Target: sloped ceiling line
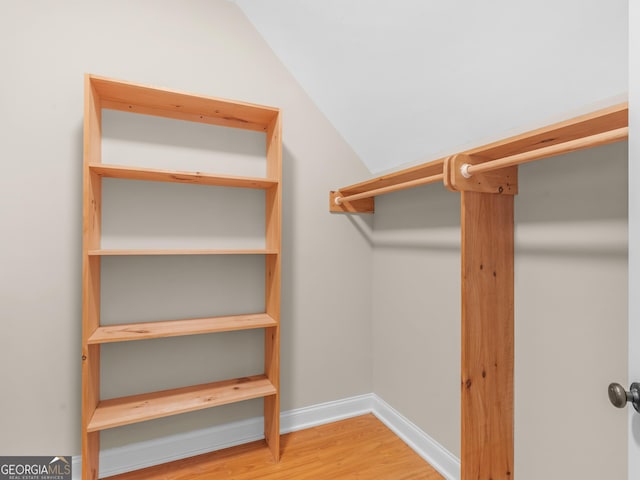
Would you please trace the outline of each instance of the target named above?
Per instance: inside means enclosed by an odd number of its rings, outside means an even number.
[[[479,2],[472,0],[234,0],[279,58],[369,168],[375,174],[411,164],[423,162],[565,118],[626,100],[627,88],[627,0],[544,0],[521,2],[502,0]]]

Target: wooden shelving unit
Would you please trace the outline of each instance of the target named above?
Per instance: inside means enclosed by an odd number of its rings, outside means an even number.
[[[281,172],[282,168],[281,119],[279,109],[134,84],[90,75],[85,75],[83,232],[82,409],[82,480],[97,480],[99,472],[100,431],[111,428],[163,417],[258,398],[264,398],[265,438],[275,460],[279,461],[279,382],[281,239]],[[265,190],[265,249],[101,249],[102,181],[103,177]],[[263,255],[265,259],[265,311],[224,316],[114,325],[101,325],[100,310],[101,258],[105,256],[134,256],[139,255]],[[111,399],[102,399],[100,395],[100,346],[106,343],[145,340],[169,337],[244,330],[265,329],[264,373],[254,376]],[[222,126],[264,132],[266,137],[266,177],[259,178],[122,166],[102,163],[101,121],[103,108]]]

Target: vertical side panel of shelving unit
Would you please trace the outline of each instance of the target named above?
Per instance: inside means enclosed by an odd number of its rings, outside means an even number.
[[[278,184],[266,190],[266,215],[265,219],[266,229],[265,236],[267,250],[275,250],[277,254],[269,254],[265,256],[265,303],[266,313],[277,321],[277,326],[265,328],[265,356],[264,367],[266,376],[276,388],[276,394],[264,398],[264,416],[265,438],[275,461],[279,461],[280,455],[280,307],[281,281],[281,255],[282,163],[281,113],[277,113],[267,130],[266,143],[267,177],[271,179],[278,179]]]
[[[100,399],[100,345],[89,345],[88,340],[92,333],[99,327],[100,319],[100,256],[89,256],[89,250],[100,249],[101,223],[101,192],[102,186],[101,177],[90,173],[89,163],[101,163],[101,109],[100,100],[92,84],[90,75],[85,75],[85,82],[83,194],[83,255],[82,292],[82,480],[97,480],[99,472],[99,453],[100,445],[99,432],[88,432],[87,428]]]

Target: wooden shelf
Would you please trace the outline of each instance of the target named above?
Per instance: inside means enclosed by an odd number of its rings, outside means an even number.
[[[99,97],[101,108],[117,110],[127,112],[143,114],[257,131],[266,131],[279,114],[279,109],[270,107],[200,95],[196,95],[168,89],[146,86],[138,84],[89,75],[90,82],[95,96]]]
[[[280,323],[282,191],[282,121],[280,110],[276,108],[147,86],[86,74],[85,79],[83,177],[82,357],[82,480],[97,480],[99,474],[100,430],[256,398],[263,398],[264,437],[276,463],[280,455]],[[101,272],[104,256],[170,256],[174,255],[261,255],[264,259],[264,313],[247,314],[101,326]],[[244,245],[256,245],[260,248],[242,248],[240,241],[223,243],[224,233],[201,248],[155,248],[163,243],[157,242],[150,248],[103,248],[102,222],[103,218],[103,178],[255,189],[264,190],[264,237],[258,244],[245,237]],[[109,343],[255,329],[264,328],[264,360],[261,375],[119,398],[101,400],[101,345]],[[265,177],[252,177],[107,164],[102,163],[102,120],[106,109],[262,132],[265,140]],[[225,272],[220,270],[217,275],[223,282]],[[230,248],[211,248],[217,245]]]
[[[277,321],[265,313],[191,319],[123,324],[103,326],[99,327],[88,339],[88,344],[99,344],[160,338],[190,335],[273,327],[278,325]]]
[[[274,249],[240,249],[236,250],[232,249],[97,249],[88,251],[88,256],[155,256],[178,255],[275,255],[279,252]]]
[[[174,389],[106,400],[100,401],[87,427],[87,432],[95,432],[111,428],[169,416],[247,400],[275,395],[277,391],[274,385],[270,382],[264,374],[248,377]]]
[[[272,180],[264,178],[260,178],[236,176],[218,175],[206,173],[143,168],[135,167],[93,163],[88,165],[91,173],[104,177],[123,179],[164,182],[183,183],[227,187],[249,188],[256,189],[268,189],[278,184],[278,180]]]

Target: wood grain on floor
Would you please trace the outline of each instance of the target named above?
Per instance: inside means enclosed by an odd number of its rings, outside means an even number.
[[[281,461],[275,464],[263,440],[215,452],[111,477],[110,480],[210,480],[331,480],[346,479],[369,480],[442,480],[441,476],[373,415],[366,415],[283,435],[281,439]]]

